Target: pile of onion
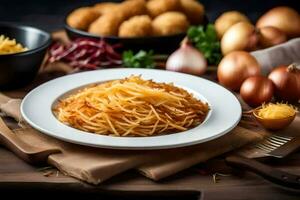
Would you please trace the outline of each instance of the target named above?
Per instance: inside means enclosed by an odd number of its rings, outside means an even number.
[[[221,49],[223,54],[225,55],[233,51],[248,51],[255,50],[261,48],[265,48],[280,44],[287,41],[287,37],[285,33],[279,29],[275,27],[268,26],[257,29],[251,24],[247,22],[239,22],[232,26],[226,31],[221,40]]]
[[[249,51],[254,50],[257,48],[258,40],[258,35],[256,30],[254,26],[248,22],[240,22],[235,24],[228,29],[223,36],[221,40],[221,48],[223,55],[225,55],[233,51],[237,51],[242,50]]]
[[[279,29],[275,27],[270,26],[266,26],[259,29],[258,30],[259,37],[258,40],[258,46],[261,48],[266,48],[283,43],[283,42],[287,41],[287,37],[286,34]]]
[[[268,78],[273,81],[273,82],[275,86],[275,96],[278,100],[287,101],[291,103],[294,103],[299,101],[300,97],[300,70],[298,66],[294,64],[292,64],[288,66],[280,66],[276,68],[269,74]]]
[[[257,61],[250,53],[243,51],[234,51],[225,56],[221,61],[218,67],[217,75],[220,83],[231,90],[238,91],[244,80],[251,76],[260,75],[260,67]]]
[[[260,66],[254,57],[246,51],[234,51],[224,57],[219,64],[217,74],[219,82],[226,87],[234,91],[239,91],[242,98],[247,104],[253,107],[259,106],[260,104],[270,102],[274,95],[277,100],[293,103],[298,102],[300,98],[300,71],[299,66],[292,64],[288,66],[281,66],[274,68],[267,78],[260,75]]]
[[[246,103],[252,107],[256,107],[261,105],[261,104],[270,102],[273,96],[275,96],[276,100],[286,102],[293,103],[297,103],[300,98],[300,69],[294,64],[287,66],[281,66],[274,68],[268,77],[258,76],[252,76],[245,80],[241,86],[240,90],[240,94],[242,98]]]
[[[242,85],[240,90],[240,94],[243,100],[249,105],[253,107],[259,106],[261,104],[270,102],[274,94],[276,100],[286,102],[293,103],[297,103],[300,99],[300,69],[294,64],[287,66],[281,66],[274,68],[268,77],[258,76],[254,76],[250,77],[244,81]]]
[[[295,10],[289,7],[288,7],[280,6],[282,7],[277,7],[270,10],[262,16],[259,19],[256,24],[256,27],[259,28],[270,26],[274,27],[278,29],[284,33],[289,37],[291,38],[300,36],[300,18],[299,13]]]
[[[270,102],[273,96],[274,90],[274,86],[272,81],[266,77],[260,76],[252,76],[245,80],[242,85],[240,89],[240,94],[242,98],[246,103],[252,107],[255,107],[259,106],[263,103],[265,103]]]
[[[214,25],[218,36],[220,38],[222,38],[226,31],[233,25],[239,22],[243,22],[242,21],[251,23],[247,16],[237,11],[228,11],[226,12],[225,12],[217,18]]]
[[[273,46],[285,42],[288,38],[299,37],[300,35],[300,16],[298,12],[290,7],[277,7],[270,10],[260,17],[255,26],[251,24],[247,17],[240,13],[235,11],[227,12],[222,15],[217,19],[215,23],[216,29],[221,40],[221,48],[223,55],[225,55],[233,51],[250,51],[255,50],[261,48],[265,48]]]

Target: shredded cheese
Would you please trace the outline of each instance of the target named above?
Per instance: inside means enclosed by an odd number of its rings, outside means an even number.
[[[286,104],[280,103],[274,104],[270,103],[266,105],[263,105],[261,109],[259,109],[258,114],[259,117],[267,119],[280,119],[289,117],[295,115],[295,114],[297,111],[293,106]]]

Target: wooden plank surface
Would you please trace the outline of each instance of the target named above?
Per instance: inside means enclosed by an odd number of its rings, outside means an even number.
[[[25,163],[10,152],[5,149],[0,147],[0,188],[14,188],[15,190],[19,188],[53,189],[58,187],[65,190],[71,190],[102,193],[109,193],[117,195],[121,191],[142,191],[181,190],[201,191],[203,195],[202,199],[207,199],[211,200],[218,199],[262,199],[266,200],[270,199],[285,199],[294,200],[299,199],[300,193],[295,191],[286,190],[273,185],[260,178],[250,173],[242,173],[238,175],[233,175],[222,177],[218,183],[213,183],[212,174],[208,174],[204,175],[199,172],[199,167],[194,167],[179,174],[156,183],[150,180],[145,178],[134,171],[130,171],[124,174],[115,177],[110,180],[105,182],[98,186],[92,186],[61,174],[54,169],[40,171],[43,166],[31,166]],[[284,162],[274,163],[278,166],[291,172],[300,174],[300,152],[291,156]],[[45,176],[46,171],[54,171],[49,176]]]

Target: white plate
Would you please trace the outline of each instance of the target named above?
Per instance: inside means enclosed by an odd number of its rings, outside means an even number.
[[[241,116],[241,107],[239,102],[233,94],[221,86],[205,79],[190,75],[162,70],[140,69],[108,69],[79,73],[65,76],[45,83],[31,91],[23,100],[21,106],[21,112],[24,119],[33,127],[48,135],[70,142],[84,145],[104,148],[119,149],[162,149],[186,146],[205,142],[221,136],[233,129],[239,121]],[[53,103],[60,97],[66,93],[74,89],[88,84],[123,78],[131,75],[141,75],[145,79],[152,79],[157,82],[172,82],[176,85],[185,89],[194,94],[196,98],[199,98],[204,101],[208,102],[211,110],[203,123],[192,129],[183,132],[165,135],[148,137],[116,137],[93,134],[78,130],[63,124],[56,119],[52,112]]]

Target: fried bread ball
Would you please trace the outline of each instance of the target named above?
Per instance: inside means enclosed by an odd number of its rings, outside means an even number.
[[[67,24],[71,27],[77,29],[83,30],[87,30],[88,26],[95,20],[100,16],[100,14],[94,11],[92,7],[84,7],[76,9],[75,9],[72,13],[68,15],[67,20]]]
[[[114,12],[116,8],[119,8],[120,6],[120,4],[119,3],[107,2],[102,2],[104,3],[99,3],[95,4],[93,8],[94,8],[95,11],[102,15],[112,12]]]
[[[204,16],[205,12],[204,6],[199,2],[195,0],[180,0],[182,8],[182,9],[184,13],[187,17],[191,24],[201,24],[203,21]]]
[[[88,31],[90,33],[101,36],[115,36],[119,33],[118,32],[119,27],[123,20],[123,18],[122,14],[118,13],[111,13],[101,16],[90,25]]]
[[[177,11],[181,10],[181,7],[180,0],[149,0],[146,5],[147,9],[149,15],[154,18],[163,13],[170,11]]]
[[[126,20],[134,16],[138,15],[142,15],[146,14],[146,1],[144,0],[126,0],[120,4],[120,8],[119,12],[121,12],[124,18],[124,20]]]
[[[178,12],[171,11],[173,12],[167,12],[160,15],[155,18],[152,23],[153,31],[154,35],[160,36],[163,35],[170,35],[175,34],[182,33],[186,32],[189,26],[189,21],[188,21],[186,16],[182,13]]]
[[[147,15],[141,15],[139,16],[135,16],[126,21],[123,22],[119,28],[119,36],[122,37],[142,37],[151,35],[152,31],[152,23],[151,18]]]
[[[95,21],[90,25],[89,30],[90,33],[103,36],[114,36],[118,35],[118,33],[119,27],[124,20],[128,19],[133,16],[140,15],[146,13],[146,1],[144,0],[127,0],[116,6],[112,6],[112,4],[110,4],[111,10],[101,16]],[[109,4],[107,4],[107,7],[109,7]]]

